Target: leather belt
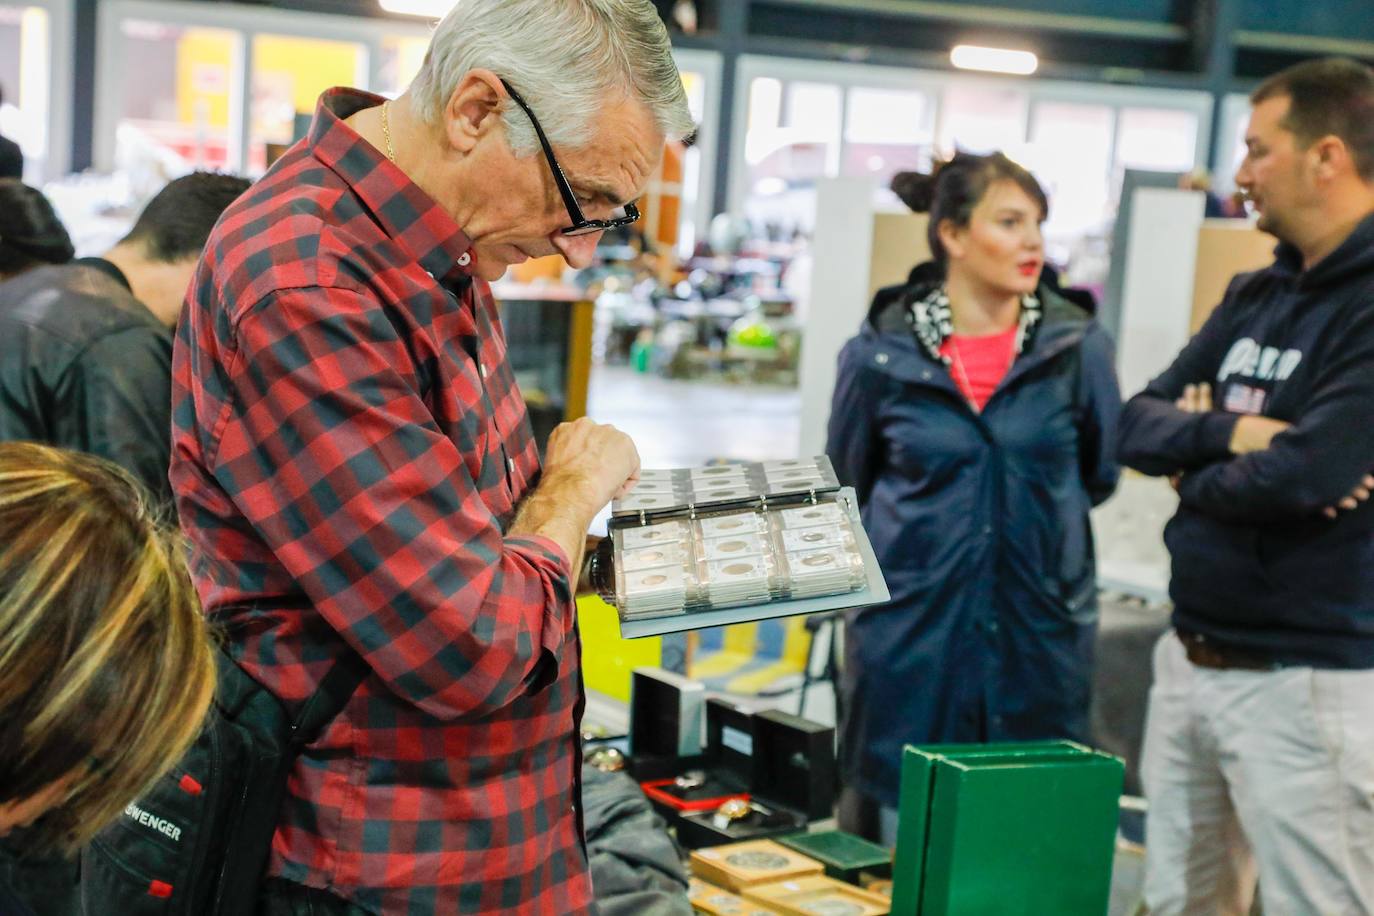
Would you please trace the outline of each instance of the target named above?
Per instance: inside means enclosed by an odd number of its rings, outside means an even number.
[[[1177,631],[1178,638],[1182,641],[1188,661],[1199,667],[1217,670],[1273,671],[1280,669],[1284,666],[1261,653],[1223,645],[1212,641],[1202,634]]]

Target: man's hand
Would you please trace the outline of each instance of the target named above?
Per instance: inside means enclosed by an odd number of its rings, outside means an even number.
[[[613,427],[584,418],[558,426],[549,438],[541,483],[522,505],[508,532],[512,535],[534,534],[548,537],[558,543],[569,558],[573,579],[579,578],[587,542],[587,531],[594,517],[612,499],[628,491],[638,482],[640,459],[636,448],[627,435]]]
[[[1205,413],[1213,410],[1212,393],[1210,384],[1205,383],[1194,385],[1186,385],[1183,394],[1176,402],[1176,408],[1188,413]]]
[[[1357,508],[1361,504],[1369,500],[1374,490],[1374,475],[1367,475],[1347,497],[1343,499],[1335,506],[1326,508],[1322,513],[1329,519],[1336,519],[1341,510],[1349,511]]]
[[[1238,419],[1233,429],[1229,445],[1230,450],[1235,456],[1268,449],[1275,436],[1289,428],[1291,424],[1270,418],[1256,415],[1245,415]]]
[[[598,424],[586,417],[573,422],[560,424],[549,438],[544,465],[546,477],[575,476],[586,481],[592,501],[591,514],[595,515],[611,500],[625,494],[637,483],[640,469],[640,457],[632,439],[613,426]]]

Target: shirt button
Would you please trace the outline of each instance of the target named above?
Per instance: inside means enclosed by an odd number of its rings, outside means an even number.
[[[993,531],[993,527],[990,525],[984,525],[982,529],[982,533],[984,536],[988,536],[992,535]]]
[[[456,260],[459,267],[466,267],[470,265],[472,258],[470,252],[465,252]]]
[[[513,474],[516,469],[516,464],[513,458],[508,458],[507,463],[509,472]]]
[[[482,364],[479,364],[479,374],[481,378],[485,380],[488,376],[488,371],[486,366]]]
[[[890,359],[887,353],[880,353],[875,356],[875,360],[878,365],[886,365]]]

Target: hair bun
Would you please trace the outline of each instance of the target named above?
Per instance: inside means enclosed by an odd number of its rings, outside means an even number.
[[[917,172],[899,172],[891,179],[890,188],[906,206],[916,213],[926,213],[930,211],[934,199],[937,175]]]

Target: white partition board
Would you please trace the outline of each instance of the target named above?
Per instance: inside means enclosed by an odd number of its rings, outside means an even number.
[[[1131,397],[1171,363],[1189,339],[1199,230],[1203,222],[1204,200],[1201,194],[1170,189],[1141,188],[1135,194],[1129,232],[1118,346],[1118,368],[1123,396]]]
[[[801,413],[799,455],[824,454],[827,424],[836,375],[836,361],[843,344],[857,333],[869,307],[869,280],[873,238],[873,183],[870,179],[840,178],[817,181],[816,229],[812,249],[813,262],[810,294],[800,360]]]

